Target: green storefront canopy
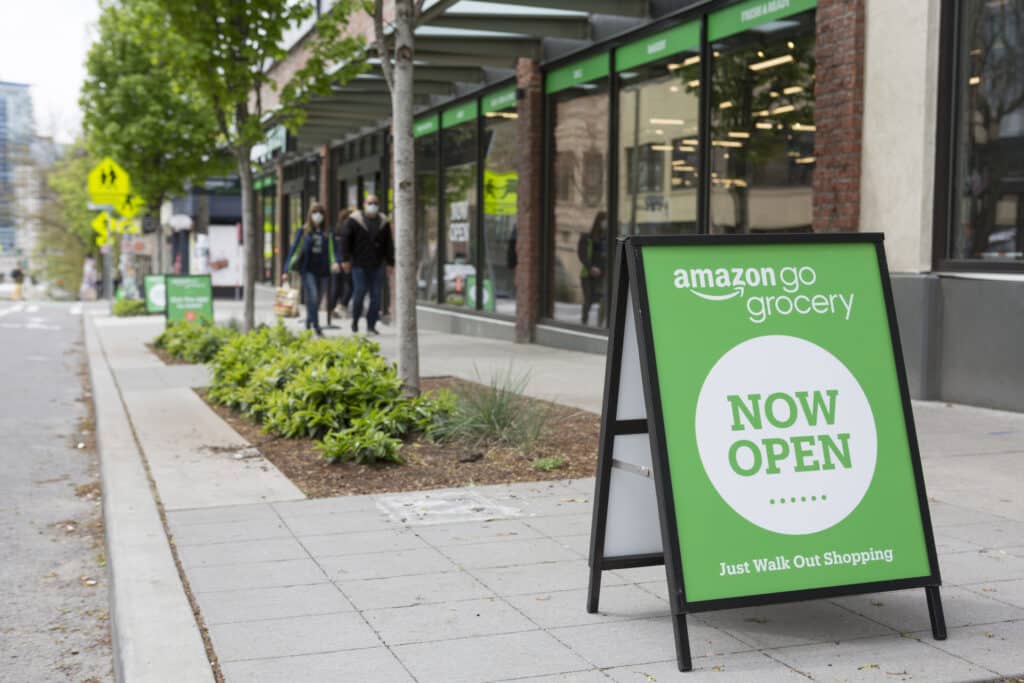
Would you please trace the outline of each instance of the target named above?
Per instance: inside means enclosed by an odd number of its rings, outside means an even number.
[[[550,94],[578,85],[609,76],[609,53],[602,53],[554,70],[547,74],[545,82],[545,91]]]
[[[691,22],[640,39],[617,49],[615,54],[616,70],[621,71],[659,60],[674,54],[688,50],[700,49],[700,22]]]
[[[461,105],[448,109],[443,112],[441,121],[442,125],[445,129],[475,120],[478,116],[479,112],[478,102],[474,99]]]
[[[516,107],[516,88],[511,86],[482,97],[482,111],[487,113]]]
[[[436,133],[439,127],[438,114],[432,114],[415,120],[413,127],[414,137],[418,137],[431,134]]]
[[[816,8],[816,0],[750,0],[721,9],[708,16],[708,32],[709,40],[714,41],[805,11]]]

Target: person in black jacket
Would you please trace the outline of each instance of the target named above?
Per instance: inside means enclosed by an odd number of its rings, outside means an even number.
[[[328,304],[328,309],[334,311],[335,315],[342,319],[348,316],[348,310],[352,294],[352,278],[351,273],[345,272],[340,269],[332,277],[332,290],[330,300]],[[339,213],[336,228],[332,233],[332,237],[335,243],[335,253],[340,255],[343,230],[348,219],[355,210],[354,208],[343,208]]]
[[[603,327],[605,319],[604,292],[605,286],[605,264],[607,260],[607,212],[601,211],[596,215],[590,231],[581,234],[577,246],[578,256],[581,262],[581,286],[583,297],[581,321],[583,325],[588,325],[590,309],[594,303],[598,303],[598,325]]]
[[[286,260],[289,270],[298,270],[301,274],[307,312],[306,329],[313,329],[317,336],[323,336],[319,323],[318,314],[319,305],[331,272],[338,269],[333,241],[326,227],[326,213],[321,204],[314,202],[310,207],[306,222],[298,232]]]
[[[379,202],[376,195],[368,195],[364,203],[364,210],[353,212],[342,228],[341,249],[341,267],[347,273],[351,273],[353,282],[352,305],[352,331],[357,333],[359,319],[362,314],[364,296],[369,293],[370,298],[369,307],[366,313],[368,333],[379,334],[376,325],[379,317],[382,283],[385,276],[385,266],[394,267],[394,246],[389,218],[379,212]]]

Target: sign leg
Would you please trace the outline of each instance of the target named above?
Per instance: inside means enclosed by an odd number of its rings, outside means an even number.
[[[679,671],[684,672],[692,671],[692,663],[686,618],[686,614],[673,614],[673,627],[676,644],[677,662]]]
[[[939,587],[937,586],[928,586],[925,588],[927,602],[933,635],[936,640],[946,640],[947,634]]]
[[[587,601],[587,612],[591,614],[597,613],[598,609],[601,584],[602,569],[601,569],[598,561],[592,560],[590,568],[590,576]]]

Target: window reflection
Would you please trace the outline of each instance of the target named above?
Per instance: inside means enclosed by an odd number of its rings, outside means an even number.
[[[700,57],[694,53],[656,64],[641,67],[620,73],[621,85],[619,96],[619,234],[675,234],[694,233],[697,229],[699,82]]]
[[[609,100],[606,79],[596,83],[589,83],[560,92],[552,98],[553,158],[553,250],[548,277],[552,317],[561,321],[600,327],[606,325],[609,252],[608,223],[606,211],[606,167],[607,163]]]
[[[477,166],[476,121],[442,130],[442,149],[445,197],[444,202],[444,212],[446,231],[445,239],[442,294],[444,302],[455,305],[467,305],[467,281],[476,277],[475,259],[473,253],[476,224],[476,172]]]
[[[416,223],[417,263],[417,297],[421,300],[437,302],[437,292],[438,207],[437,202],[438,179],[437,168],[437,135],[431,134],[416,138],[415,145],[416,184],[415,219]]]
[[[809,231],[812,223],[812,182],[815,163],[814,84],[814,11],[767,23],[714,43],[711,91],[711,232],[718,233],[777,232]]]
[[[514,109],[496,112],[488,112],[485,116],[483,187],[484,202],[483,213],[484,279],[482,283],[483,298],[479,308],[513,316],[516,308],[514,275],[517,264],[516,249],[518,182],[518,123]],[[471,286],[470,294],[476,296]]]
[[[958,83],[960,108],[957,114],[956,185],[954,224],[950,247],[951,258],[1018,262],[1024,259],[1024,0],[1005,0],[998,2],[971,0],[963,4],[961,12]]]

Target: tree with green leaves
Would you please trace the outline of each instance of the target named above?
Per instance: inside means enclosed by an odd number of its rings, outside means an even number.
[[[170,56],[183,49],[183,40],[168,28],[167,18],[152,0],[109,0],[104,2],[98,22],[98,34],[86,58],[87,77],[82,87],[80,99],[87,142],[97,157],[110,156],[125,168],[132,177],[132,192],[144,201],[148,213],[158,215],[163,200],[183,190],[185,185],[226,171],[229,165],[217,149],[218,131],[213,111],[186,81],[176,77],[170,63]]]
[[[283,41],[285,32],[310,17],[315,7],[310,0],[152,0],[166,17],[168,30],[182,42],[169,61],[179,81],[186,82],[212,111],[221,140],[234,158],[240,182],[246,263],[244,282],[244,326],[251,330],[255,321],[254,297],[258,255],[251,148],[264,139],[265,110],[264,96],[278,87],[268,71],[272,64],[289,56]],[[329,93],[333,84],[343,84],[365,70],[364,40],[347,32],[347,17],[364,6],[358,0],[340,0],[330,9],[327,21],[321,20],[309,43],[307,62],[278,93],[279,104],[274,111],[275,120],[294,129],[303,122],[302,102],[315,95]]]

